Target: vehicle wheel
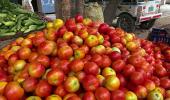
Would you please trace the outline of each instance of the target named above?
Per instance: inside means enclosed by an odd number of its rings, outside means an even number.
[[[131,16],[128,14],[121,14],[118,19],[117,22],[117,27],[119,27],[123,29],[127,32],[133,32],[135,29],[135,19]]]
[[[140,24],[140,28],[145,29],[149,29],[154,25],[155,21],[155,19],[152,20],[143,22]]]

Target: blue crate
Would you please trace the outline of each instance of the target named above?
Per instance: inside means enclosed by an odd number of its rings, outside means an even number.
[[[156,42],[160,42],[170,44],[170,37],[168,35],[167,31],[164,29],[153,28],[150,34],[149,35],[148,39],[151,41]]]

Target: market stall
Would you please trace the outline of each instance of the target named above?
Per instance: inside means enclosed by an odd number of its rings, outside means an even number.
[[[69,18],[65,21],[57,18],[53,21],[47,22],[39,21],[37,16],[29,16],[29,14],[35,14],[20,9],[17,5],[17,10],[24,12],[21,17],[13,20],[15,24],[9,26],[5,26],[4,22],[9,15],[5,15],[9,13],[3,12],[4,19],[2,23],[4,27],[0,26],[0,30],[2,29],[8,32],[15,32],[13,33],[22,32],[23,34],[27,33],[29,34],[17,38],[9,44],[3,47],[0,51],[0,100],[169,100],[170,98],[170,49],[169,44],[158,41],[150,41],[145,39],[141,39],[135,36],[134,33],[128,33],[120,28],[116,28],[107,24],[93,21],[89,18],[85,18],[79,14],[74,17]],[[19,12],[15,12],[12,16],[21,16]],[[26,30],[22,31],[22,28],[25,24],[28,25]],[[15,31],[12,30],[14,26],[18,27],[18,22],[21,27],[15,28]],[[0,36],[6,36],[4,31],[1,35]],[[36,28],[31,29],[33,24]],[[11,12],[9,8],[9,12]]]

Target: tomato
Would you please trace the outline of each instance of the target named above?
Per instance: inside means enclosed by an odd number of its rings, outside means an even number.
[[[75,75],[78,79],[81,83],[82,82],[84,78],[86,75],[87,74],[83,71],[80,71],[75,74]]]
[[[44,74],[45,70],[45,67],[43,66],[39,63],[38,63],[32,62],[34,63],[29,63],[28,66],[28,71],[30,76],[35,78],[39,78],[40,77]]]
[[[57,69],[53,69],[48,72],[46,77],[49,84],[52,85],[57,86],[61,84],[64,80],[65,74],[64,76],[64,72],[62,70],[55,68]]]
[[[58,95],[53,95],[55,94],[49,96],[44,100],[62,100],[62,98]]]
[[[13,54],[9,57],[8,62],[9,65],[13,65],[19,58],[17,54],[13,53],[15,54]],[[3,62],[2,58],[0,58],[0,66],[4,66],[6,62],[4,58],[4,60]]]
[[[36,36],[32,38],[32,42],[34,46],[37,46],[44,42],[46,40],[45,37],[41,36],[38,36],[36,33]]]
[[[85,53],[86,55],[89,51],[89,47],[87,45],[83,45],[79,48],[82,49]]]
[[[63,97],[63,100],[69,100],[67,99],[73,96],[78,96],[74,93],[69,93]]]
[[[90,74],[97,75],[99,71],[99,68],[97,64],[93,62],[88,62],[84,64],[84,70],[86,74]]]
[[[165,89],[170,89],[170,79],[166,78],[162,78],[161,80],[160,78],[160,86],[164,88]]]
[[[59,63],[57,67],[57,68],[61,69],[66,75],[69,71],[69,61],[67,60],[63,60],[59,61]],[[54,67],[54,69],[55,69],[55,68]]]
[[[67,94],[67,92],[64,88],[64,85],[60,84],[62,85],[57,86],[57,87],[54,91],[55,94],[60,96],[63,97]]]
[[[35,90],[35,94],[40,97],[46,97],[50,95],[52,91],[52,86],[45,80],[41,80],[37,85],[36,89]]]
[[[37,59],[38,55],[38,53],[36,52],[31,52],[31,53],[28,60],[29,62],[33,62]]]
[[[38,45],[38,53],[39,53],[43,55],[51,55],[56,48],[56,43],[53,41],[45,40],[47,41],[45,41]]]
[[[117,60],[112,63],[112,68],[117,72],[121,72],[125,66],[125,62],[122,60]]]
[[[105,67],[102,71],[102,75],[105,77],[111,75],[115,75],[116,77],[116,73],[115,70],[114,70],[110,67]]]
[[[31,48],[32,46],[32,40],[28,38],[27,38],[23,40],[21,44],[22,47],[27,47]]]
[[[24,89],[20,87],[22,86],[18,85],[20,84],[16,82],[9,82],[6,86],[4,92],[5,97],[9,100],[17,100],[21,99],[24,95]]]
[[[0,81],[0,94],[3,94],[5,87],[8,83],[6,82]]]
[[[96,89],[95,92],[95,96],[97,100],[110,100],[110,96],[111,96],[110,92],[105,88],[104,87],[100,87]]]
[[[95,62],[98,66],[101,66],[102,64],[102,56],[98,54],[94,54],[93,56],[92,54],[92,58],[91,61]]]
[[[92,91],[96,90],[96,89],[99,85],[99,80],[97,79],[98,78],[93,75],[86,75],[83,80],[82,82],[83,88],[87,91]]]
[[[28,96],[30,97],[26,98],[26,100],[43,100],[38,96]]]
[[[94,93],[89,91],[90,92],[85,92],[82,98],[82,100],[96,100]]]
[[[1,95],[0,96],[0,100],[7,100],[6,97],[5,97]]]
[[[36,61],[43,65],[45,67],[49,67],[50,60],[48,56],[43,55],[39,55],[36,59]]]
[[[24,60],[29,58],[29,57],[31,53],[31,49],[26,47],[21,47],[23,48],[20,48],[18,52],[19,58]]]
[[[112,62],[110,58],[108,57],[110,56],[104,55],[102,57],[102,65],[100,66],[101,68],[110,67],[110,66]]]
[[[59,58],[62,59],[68,59],[73,55],[73,51],[71,47],[69,46],[64,46],[60,48],[59,47],[58,54]]]
[[[132,55],[128,58],[128,62],[134,66],[140,66],[143,61],[145,60],[142,56],[138,55]]]
[[[67,77],[64,83],[64,88],[65,86],[66,91],[71,92],[75,92],[79,90],[80,86],[80,84],[77,78],[73,76],[69,76],[71,77]]]
[[[127,81],[125,77],[121,74],[117,74],[118,79],[119,77],[120,83],[120,87],[125,87],[127,83]]]
[[[118,89],[120,85],[120,80],[114,75],[109,75],[111,76],[106,76],[105,83],[104,85],[109,91],[113,91]]]
[[[111,100],[125,100],[125,93],[121,90],[118,90],[111,92]]]
[[[60,59],[57,57],[53,57],[55,58],[51,58],[50,61],[50,66],[52,69],[57,68],[60,62]]]
[[[132,73],[130,77],[131,81],[132,82],[137,85],[142,84],[143,84],[144,80],[144,76],[141,72],[137,71],[136,71]]]
[[[77,72],[83,70],[84,64],[85,63],[81,60],[77,59],[78,60],[73,60],[69,65],[70,69],[75,72]]]
[[[147,97],[147,100],[164,100],[163,97],[163,95],[158,91],[153,90],[153,91],[150,92]]]
[[[82,99],[78,96],[72,96],[67,99],[68,100],[80,100]]]
[[[136,94],[131,91],[129,91],[125,93],[125,100],[138,100],[136,95],[134,95]],[[153,100],[154,100],[154,99],[153,98]]]
[[[85,56],[85,51],[79,48],[75,50],[74,51],[74,58],[77,59],[83,59]]]
[[[138,85],[135,90],[135,93],[139,99],[143,99],[146,98],[147,94],[147,90],[144,86],[140,85]]]
[[[25,79],[23,83],[23,87],[26,92],[33,92],[36,88],[38,81],[37,79],[30,77],[26,79]]]

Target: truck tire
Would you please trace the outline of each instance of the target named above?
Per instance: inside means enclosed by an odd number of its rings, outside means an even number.
[[[156,19],[152,19],[152,20],[142,22],[140,25],[140,28],[144,29],[148,29],[152,28],[153,24],[154,26],[155,20]]]
[[[135,28],[135,17],[134,19],[131,15],[127,14],[121,14],[118,19],[117,22],[117,27],[119,27],[123,29],[127,32],[134,32]]]

